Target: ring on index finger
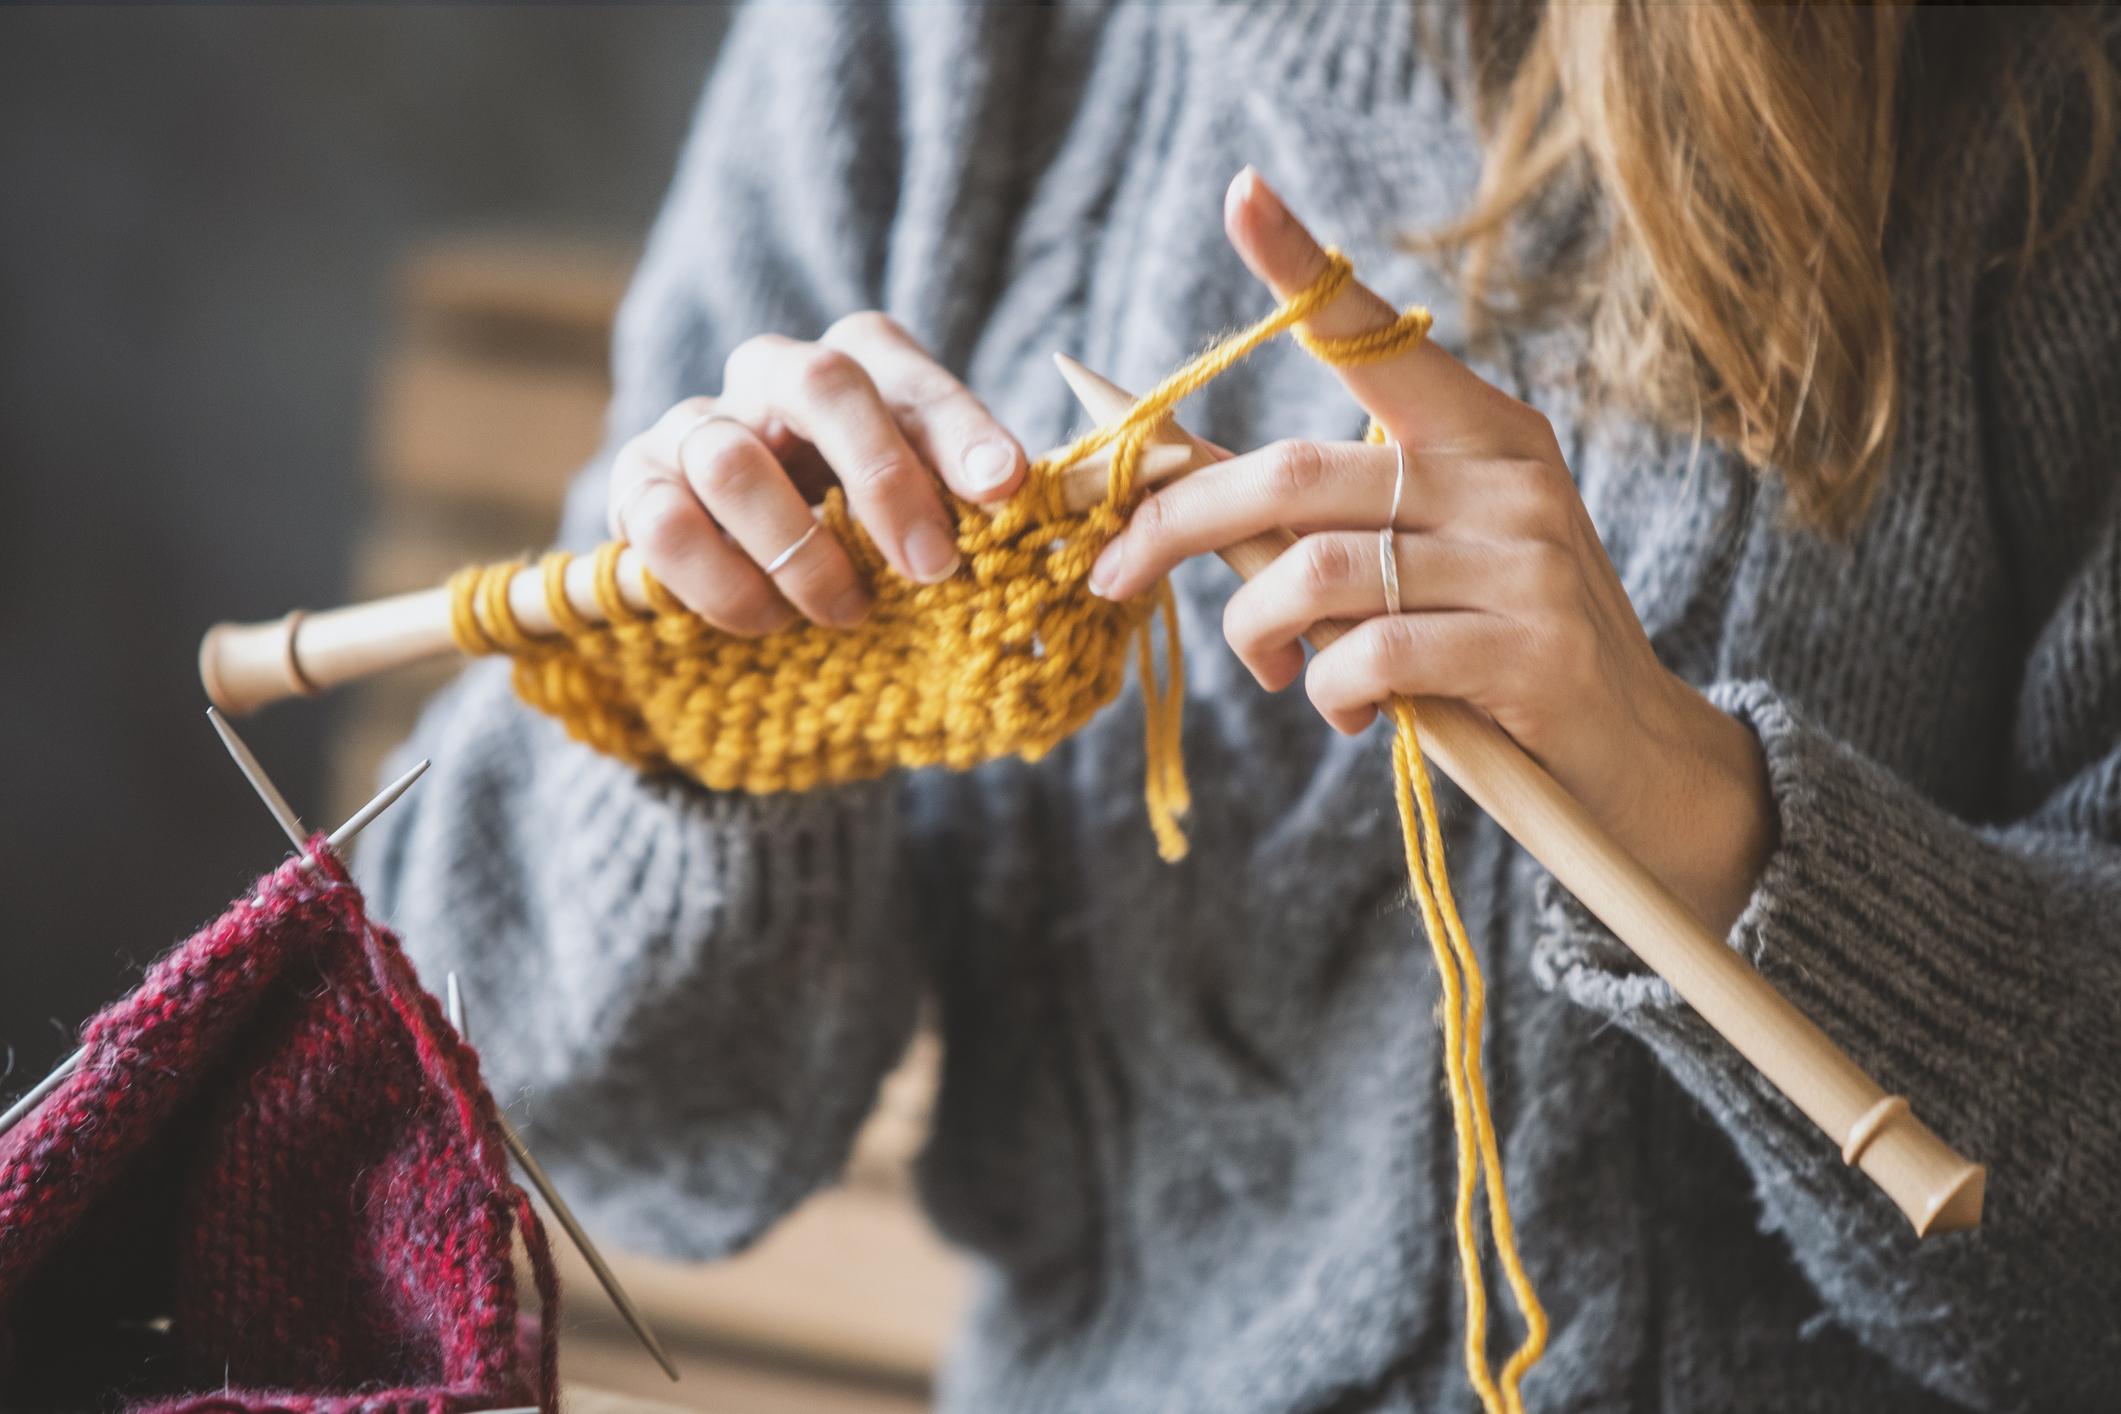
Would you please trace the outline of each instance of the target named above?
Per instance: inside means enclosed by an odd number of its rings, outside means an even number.
[[[1403,602],[1396,559],[1396,519],[1403,492],[1405,464],[1403,447],[1395,441],[1393,445],[1398,460],[1390,510],[1387,520],[1379,533],[1380,556],[1386,614],[1395,615],[1403,612]]]

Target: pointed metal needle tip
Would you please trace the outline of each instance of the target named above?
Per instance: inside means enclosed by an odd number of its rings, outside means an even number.
[[[0,1136],[4,1136],[33,1111],[67,1078],[79,1069],[86,1055],[84,1046],[68,1057],[51,1073],[0,1115]]]
[[[496,1107],[495,1114],[506,1147],[562,1227],[627,1323],[673,1383],[680,1381],[680,1372],[668,1356],[642,1314],[504,1113]],[[448,972],[445,979],[445,1009],[450,1023],[462,1040],[469,1041],[462,991],[455,971]]]
[[[329,836],[328,843],[336,854],[400,797],[432,764],[430,760],[423,760],[388,786]]]
[[[307,838],[301,821],[224,715],[212,706],[206,711],[211,723],[236,763],[299,852],[307,851]]]

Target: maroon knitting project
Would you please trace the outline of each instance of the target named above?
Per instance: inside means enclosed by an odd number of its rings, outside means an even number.
[[[509,1172],[507,1152],[473,1052],[456,1038],[389,931],[376,924],[320,836],[310,842],[311,867],[292,859],[148,971],[140,987],[86,1026],[84,1065],[0,1143],[0,1407],[12,1413],[125,1409],[135,1414],[443,1414],[554,1402],[556,1281],[542,1226]],[[547,1319],[520,1316],[510,1239],[521,1228]]]

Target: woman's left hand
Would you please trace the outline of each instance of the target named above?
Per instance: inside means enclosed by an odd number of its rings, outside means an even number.
[[[1182,560],[1281,526],[1298,534],[1298,543],[1231,597],[1223,624],[1229,643],[1265,688],[1279,691],[1304,674],[1311,699],[1338,731],[1360,731],[1392,695],[1456,697],[1484,710],[1714,930],[1726,931],[1742,910],[1774,841],[1775,815],[1757,739],[1659,663],[1582,502],[1548,421],[1427,342],[1401,358],[1339,371],[1343,382],[1404,451],[1405,482],[1393,528],[1400,602],[1388,613],[1379,534],[1391,506],[1399,450],[1365,443],[1282,442],[1202,470],[1148,497],[1092,569],[1092,590],[1116,599],[1138,595]],[[1229,238],[1249,267],[1282,298],[1304,287],[1324,268],[1324,252],[1250,168],[1232,182],[1224,216]],[[1309,323],[1313,334],[1340,338],[1388,323],[1396,312],[1357,284]],[[1354,620],[1355,628],[1305,666],[1300,636],[1320,619]]]

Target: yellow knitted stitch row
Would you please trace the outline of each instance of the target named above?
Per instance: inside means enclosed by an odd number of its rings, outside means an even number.
[[[560,719],[575,738],[644,769],[678,768],[713,789],[769,792],[873,778],[895,767],[970,767],[1011,753],[1035,761],[1118,695],[1131,639],[1145,699],[1148,812],[1164,859],[1182,858],[1186,844],[1176,822],[1188,809],[1179,738],[1184,682],[1175,608],[1168,580],[1126,604],[1089,594],[1088,569],[1139,501],[1135,478],[1144,444],[1177,403],[1257,347],[1330,303],[1353,278],[1349,262],[1334,250],[1322,275],[1266,319],[1208,349],[1139,400],[1125,417],[1031,467],[1024,489],[990,514],[950,497],[962,567],[944,583],[920,586],[892,571],[837,489],[826,495],[824,524],[846,549],[873,602],[868,619],[845,631],[801,621],[778,633],[748,640],[717,631],[648,578],[649,614],[632,611],[618,592],[618,543],[596,552],[596,596],[609,624],[588,624],[565,598],[566,554],[543,559],[547,604],[561,636],[543,639],[524,633],[508,605],[508,585],[520,563],[462,570],[452,581],[454,637],[467,653],[508,652],[520,696]],[[1544,1347],[1547,1322],[1518,1257],[1479,1057],[1484,997],[1480,970],[1451,896],[1413,704],[1395,699],[1395,773],[1410,876],[1443,985],[1446,1070],[1458,1150],[1458,1198],[1453,1214],[1467,1304],[1466,1359],[1471,1380],[1490,1414],[1522,1414],[1518,1383]],[[1529,1331],[1496,1381],[1485,1358],[1487,1305],[1473,1199],[1484,1178],[1497,1251]],[[1413,309],[1385,328],[1346,340],[1296,336],[1320,360],[1342,367],[1394,357],[1419,345],[1430,327],[1427,311]],[[1089,510],[1071,513],[1061,501],[1062,472],[1104,447],[1113,449],[1107,497]],[[1157,683],[1150,634],[1159,609],[1165,624],[1168,684]]]
[[[748,639],[722,633],[650,582],[651,614],[631,611],[616,592],[614,545],[599,551],[598,598],[609,625],[585,624],[560,591],[566,557],[547,556],[548,603],[562,636],[540,640],[523,632],[508,607],[506,587],[519,563],[465,570],[453,580],[456,642],[468,653],[506,652],[515,659],[515,686],[526,701],[560,718],[575,737],[644,769],[677,768],[715,789],[771,792],[872,778],[896,767],[970,767],[1011,753],[1034,761],[1080,727],[1120,691],[1131,638],[1147,663],[1151,614],[1164,607],[1169,666],[1179,672],[1175,613],[1166,583],[1128,603],[1111,603],[1088,592],[1087,571],[1139,500],[1135,480],[1143,445],[1176,404],[1258,346],[1332,300],[1353,276],[1336,251],[1320,279],[1266,319],[1203,353],[1142,398],[1127,416],[1033,466],[1021,491],[990,514],[950,496],[962,567],[942,584],[920,585],[892,571],[837,489],[825,498],[824,527],[844,545],[873,602],[864,623],[845,631],[801,620],[779,633]],[[1165,858],[1178,858],[1186,847],[1175,821],[1188,807],[1177,733],[1181,681],[1166,692],[1146,673],[1149,813]],[[1112,452],[1108,495],[1089,510],[1071,513],[1061,501],[1063,471],[1107,446]]]

